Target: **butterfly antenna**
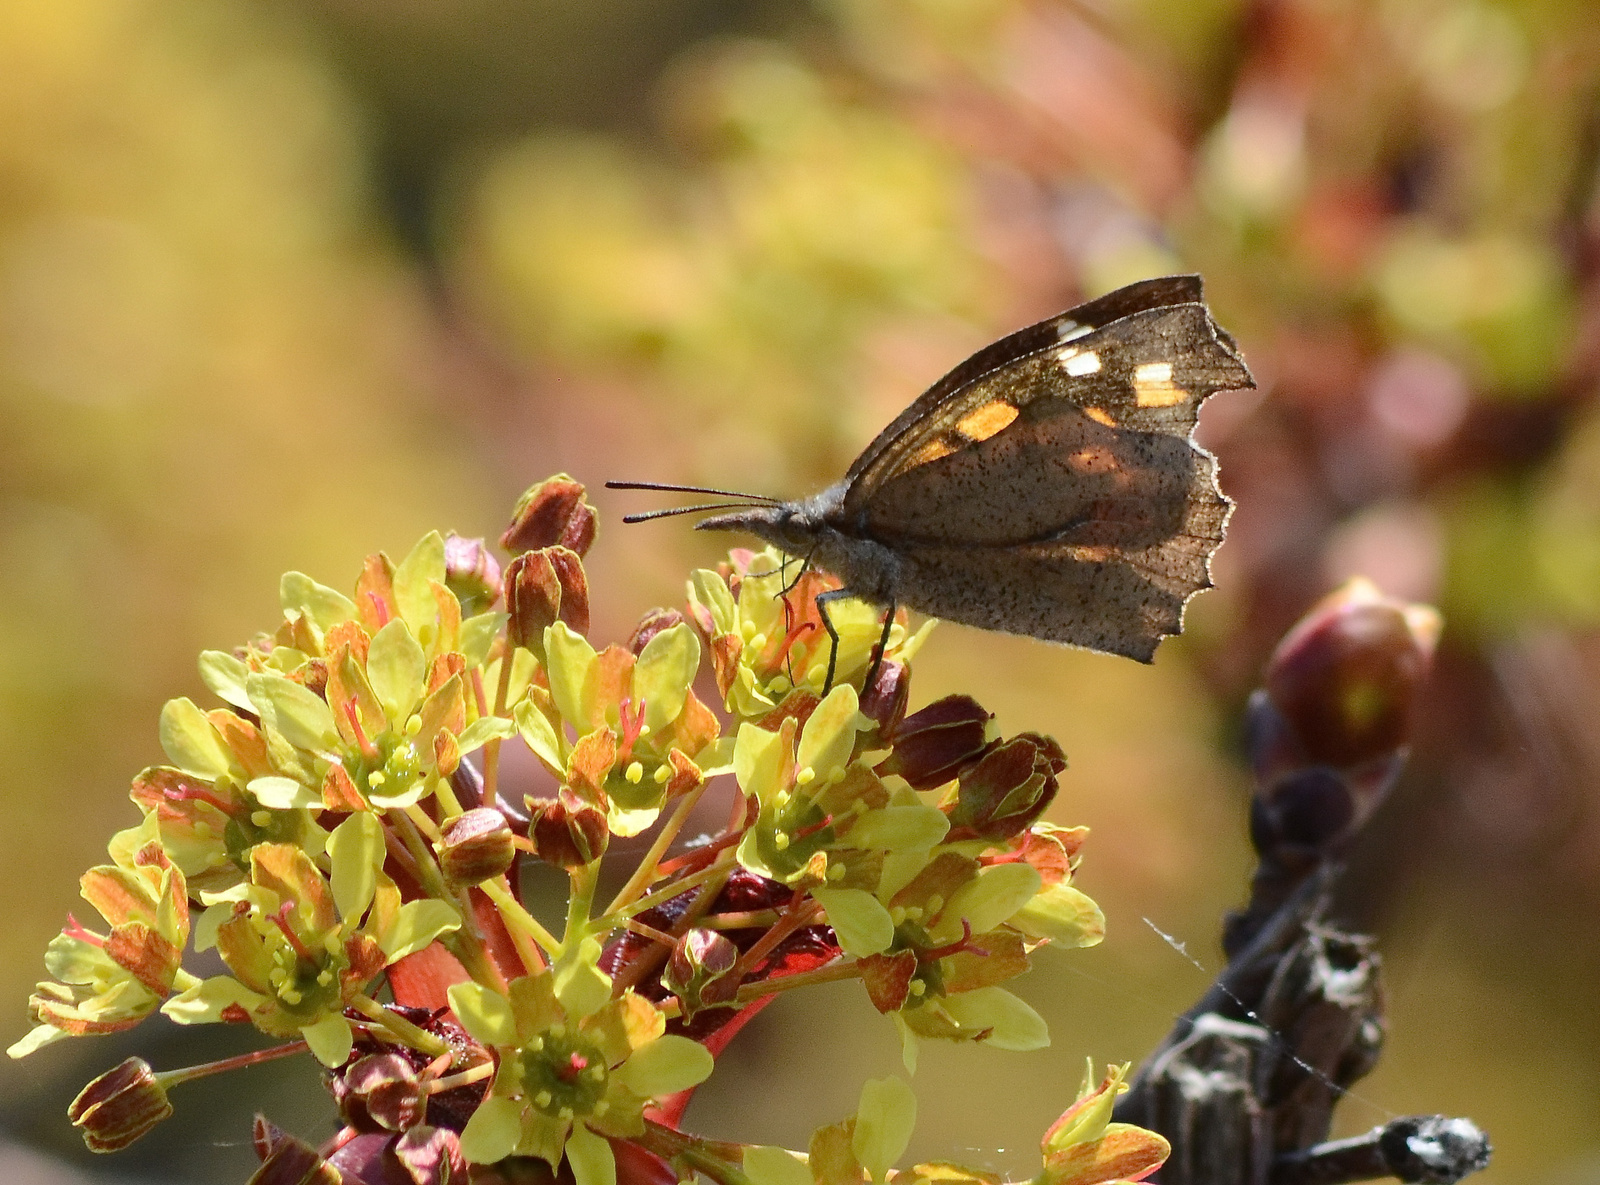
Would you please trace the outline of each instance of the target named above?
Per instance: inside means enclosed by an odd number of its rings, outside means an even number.
[[[627,524],[643,522],[661,518],[716,510],[737,509],[764,506],[768,503],[754,502],[730,502],[722,503],[702,504],[684,507],[670,508],[638,513],[624,516],[622,521]]]
[[[740,499],[752,504],[775,504],[781,500],[763,495],[715,488],[663,483],[607,481],[604,488],[622,490],[643,490],[673,493],[698,493]]]

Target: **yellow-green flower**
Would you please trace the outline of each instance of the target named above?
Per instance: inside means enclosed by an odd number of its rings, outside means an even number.
[[[700,666],[700,642],[687,622],[655,632],[637,656],[619,645],[599,652],[563,622],[557,622],[543,631],[549,690],[531,689],[514,713],[521,735],[543,764],[583,801],[607,811],[612,833],[625,837],[651,826],[667,798],[683,794],[725,768],[724,746],[718,744],[719,722],[690,689]]]
[[[303,1036],[321,1062],[334,1067],[349,1056],[353,1034],[342,1012],[382,968],[460,926],[459,913],[445,901],[426,899],[401,904],[399,890],[382,874],[383,844],[377,819],[365,813],[352,815],[333,833],[329,844],[332,872],[331,885],[303,851],[287,844],[260,844],[251,851],[251,876],[241,901],[217,903],[202,917],[196,944],[201,950],[214,943],[233,975],[208,978],[168,1002],[162,1010],[180,1023],[247,1020],[271,1036]]]
[[[612,998],[609,979],[589,959],[599,950],[591,940],[577,956],[548,971],[511,982],[507,996],[473,983],[450,988],[451,1006],[473,1037],[494,1050],[500,1066],[491,1091],[462,1132],[462,1151],[469,1161],[490,1164],[513,1154],[540,1157],[556,1168],[565,1156],[579,1185],[612,1185],[616,1168],[606,1136],[625,1138],[642,1135],[644,1105],[695,1086],[711,1074],[713,1058],[703,1045],[682,1036],[664,1035],[665,1017],[651,1002],[630,990]]]
[[[758,718],[773,710],[795,688],[821,694],[834,647],[816,605],[816,595],[839,584],[813,569],[795,580],[797,560],[770,547],[757,553],[732,552],[736,565],[726,576],[710,570],[696,570],[688,583],[689,610],[709,642],[713,669],[727,709],[744,718]],[[864,678],[882,630],[882,609],[857,599],[842,599],[829,603],[826,611],[839,639],[834,678],[838,684]],[[891,628],[887,657],[906,662],[914,655],[933,626],[930,620],[911,636],[898,621]]]
[[[112,926],[105,936],[86,929],[73,920],[47,947],[46,966],[57,981],[40,982],[29,1007],[37,1026],[7,1050],[16,1059],[66,1036],[113,1032],[133,1026],[154,1010],[175,987],[181,990],[198,981],[179,966],[191,928],[184,875],[153,842],[137,852],[129,864],[94,867],[81,878],[81,893]]]

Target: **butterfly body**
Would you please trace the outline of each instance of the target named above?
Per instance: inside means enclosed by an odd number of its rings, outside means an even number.
[[[1222,540],[1231,505],[1217,487],[1215,459],[1191,439],[1200,403],[1214,391],[1255,386],[1235,344],[1204,306],[1199,276],[1174,276],[1142,281],[1016,332],[973,355],[926,391],[868,446],[840,482],[809,498],[745,509],[703,520],[700,529],[743,529],[839,577],[850,593],[881,605],[904,605],[947,620],[1150,661],[1161,637],[1179,632],[1187,600],[1210,583],[1209,559]]]

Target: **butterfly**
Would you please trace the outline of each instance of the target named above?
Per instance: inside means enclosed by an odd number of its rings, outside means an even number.
[[[1217,486],[1215,458],[1192,440],[1199,405],[1214,392],[1255,386],[1233,338],[1210,316],[1199,275],[1178,275],[1139,281],[1011,334],[979,351],[936,382],[878,435],[837,483],[806,499],[787,501],[702,487],[608,481],[608,487],[719,494],[741,500],[627,516],[630,523],[665,515],[734,508],[698,523],[698,530],[744,530],[838,577],[843,586],[817,599],[855,596],[890,609],[868,683],[885,649],[895,607],[903,605],[949,621],[1150,661],[1162,637],[1179,633],[1188,599],[1210,585],[1210,558],[1222,541],[1232,505]]]

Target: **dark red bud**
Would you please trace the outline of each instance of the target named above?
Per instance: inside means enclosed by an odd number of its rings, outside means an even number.
[[[907,664],[888,658],[880,664],[871,685],[864,687],[859,706],[862,713],[877,723],[883,732],[888,733],[896,729],[903,719],[909,698],[910,672]]]
[[[506,633],[513,644],[531,650],[542,657],[544,630],[559,619],[577,633],[586,633],[589,627],[589,590],[581,559],[573,552],[564,548],[554,547],[519,555],[506,569],[504,584],[509,618]]]
[[[88,1148],[95,1152],[115,1152],[132,1144],[173,1113],[166,1091],[156,1078],[150,1064],[138,1058],[130,1058],[85,1085],[68,1109],[68,1118],[81,1132]]]
[[[563,868],[574,868],[591,863],[603,854],[609,841],[609,831],[605,812],[563,788],[554,799],[526,799],[530,814],[529,834],[541,859]]]
[[[1065,755],[1053,738],[1027,732],[993,747],[978,763],[961,773],[956,802],[951,812],[951,838],[1003,839],[1020,833],[1037,820],[1053,799],[1058,789],[1057,777],[1066,767]]]
[[[682,623],[685,619],[682,613],[676,610],[661,608],[655,608],[646,613],[635,628],[627,644],[628,650],[635,656],[640,655],[651,639],[663,631]]]
[[[463,616],[471,616],[488,610],[500,597],[502,576],[501,567],[483,539],[462,537],[452,532],[445,537],[444,546],[446,574],[446,585],[461,603]]]
[[[455,888],[471,886],[499,877],[510,869],[516,854],[513,833],[506,819],[497,809],[479,807],[451,820],[444,826],[438,848],[440,866],[448,883]]]
[[[1355,579],[1314,606],[1282,640],[1269,660],[1265,677],[1266,692],[1309,763],[1346,767],[1388,757],[1407,741],[1414,703],[1429,671],[1441,623],[1436,610],[1383,597],[1370,582]]]
[[[684,935],[675,945],[663,975],[663,982],[678,998],[686,1019],[706,1007],[728,1002],[739,986],[727,977],[736,964],[739,954],[737,946],[723,934],[698,926]]]
[[[937,701],[904,719],[892,733],[893,753],[879,769],[882,774],[899,774],[918,790],[936,788],[956,777],[963,767],[979,759],[993,744],[989,726],[993,717],[969,696],[953,695]]]
[[[358,1121],[361,1115],[355,1104],[359,1103],[370,1118],[388,1130],[397,1131],[411,1127],[421,1120],[425,1107],[416,1072],[407,1060],[397,1053],[371,1055],[357,1059],[340,1077],[339,1089],[335,1092],[347,1120]]]
[[[586,554],[596,535],[598,519],[594,508],[585,501],[585,487],[565,474],[559,474],[531,488],[522,495],[515,508],[512,521],[500,539],[501,547],[513,554],[557,546],[569,549],[580,557]]]
[[[246,1185],[350,1185],[349,1179],[337,1168],[324,1159],[314,1148],[295,1137],[280,1132],[263,1158],[262,1164],[248,1181]],[[260,1151],[259,1140],[256,1148]]]
[[[460,1151],[459,1136],[449,1128],[418,1125],[399,1135],[389,1151],[416,1185],[449,1185],[467,1180],[467,1164]]]

